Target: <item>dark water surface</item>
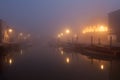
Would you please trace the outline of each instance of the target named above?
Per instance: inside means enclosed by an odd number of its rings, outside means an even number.
[[[32,45],[34,46],[25,49],[21,49],[17,51],[12,51],[6,52],[6,55],[1,55],[0,60],[0,80],[120,80],[119,75],[120,77],[120,65],[119,61],[105,61],[101,59],[95,59],[89,56],[90,57],[81,54],[79,53],[75,53],[71,51],[66,52],[61,49],[63,48],[54,48],[47,45]]]

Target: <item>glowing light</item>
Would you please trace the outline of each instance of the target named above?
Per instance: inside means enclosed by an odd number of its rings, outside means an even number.
[[[21,48],[20,54],[21,52],[21,56],[23,54],[23,50]]]
[[[9,59],[9,64],[12,64],[13,62],[13,60],[11,59]]]
[[[108,31],[108,27],[102,26],[103,25],[99,26],[95,27],[97,26],[90,27],[92,26],[85,28],[82,32],[83,34],[87,33],[98,32],[107,32]]]
[[[85,30],[81,32],[84,34],[87,32]]]
[[[104,69],[104,65],[102,65],[99,67],[103,70]]]
[[[99,28],[100,33],[101,32],[103,32],[108,31],[107,27],[101,26]]]
[[[13,31],[12,29],[8,29],[8,30],[11,34]]]
[[[66,33],[69,34],[70,32],[69,28],[68,30],[67,28]]]
[[[70,63],[70,59],[67,57],[66,59],[66,63]]]
[[[64,51],[61,51],[62,56],[64,53]]]

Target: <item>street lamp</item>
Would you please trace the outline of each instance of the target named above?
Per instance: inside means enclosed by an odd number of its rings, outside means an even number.
[[[108,28],[104,26],[101,25],[98,29],[100,33],[101,32],[107,32],[108,30]]]
[[[13,29],[8,29],[8,32],[11,33],[13,32]]]
[[[66,31],[66,34],[69,34],[70,32],[70,30],[68,28]]]

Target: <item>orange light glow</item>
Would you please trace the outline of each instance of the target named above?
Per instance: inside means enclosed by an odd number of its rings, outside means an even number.
[[[99,29],[100,32],[103,32],[108,31],[108,28],[103,26],[100,26]]]
[[[70,59],[67,57],[66,59],[66,63],[70,63]]]
[[[82,32],[83,34],[87,33],[98,32],[107,32],[108,31],[108,27],[102,26],[103,25],[96,27],[97,26],[90,27],[92,26],[85,28]]]
[[[65,54],[64,53],[64,51],[61,51],[61,55]]]
[[[11,33],[14,31],[11,29],[7,30]]]
[[[104,68],[104,65],[103,64],[100,66],[101,70],[105,69]]]
[[[70,32],[69,28],[68,30],[67,28],[66,33],[69,34]]]
[[[13,61],[10,57],[9,62],[10,65],[11,63],[12,65]]]

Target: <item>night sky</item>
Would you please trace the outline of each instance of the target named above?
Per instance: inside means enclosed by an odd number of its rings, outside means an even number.
[[[88,24],[98,23],[96,22],[105,24],[107,21],[107,14],[112,11],[119,9],[120,9],[120,0],[0,0],[0,19],[2,19],[12,26],[19,30],[24,31],[38,35],[56,35],[56,33],[65,28],[67,28],[64,26],[71,26],[71,28],[78,29]]]

